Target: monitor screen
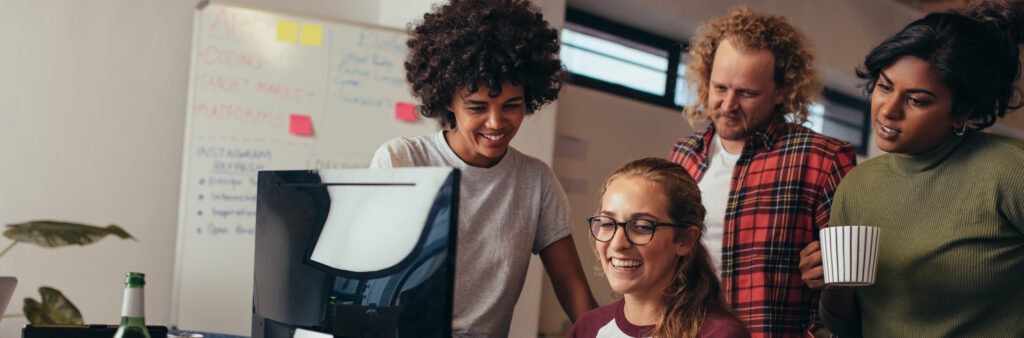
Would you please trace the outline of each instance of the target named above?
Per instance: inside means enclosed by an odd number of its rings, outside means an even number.
[[[258,176],[255,242],[252,337],[293,337],[297,329],[331,334],[335,337],[450,337],[457,223],[459,171],[452,168],[426,167],[418,168],[261,171]]]

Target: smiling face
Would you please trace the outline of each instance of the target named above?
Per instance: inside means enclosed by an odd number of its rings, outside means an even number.
[[[605,274],[612,289],[630,299],[660,300],[665,289],[671,285],[677,262],[680,258],[690,253],[694,240],[677,240],[676,231],[673,227],[657,227],[650,242],[642,246],[633,245],[627,240],[624,229],[619,227],[610,242],[595,241],[595,247]],[[666,196],[658,185],[646,179],[633,176],[624,176],[609,182],[603,195],[599,214],[613,218],[619,223],[632,219],[643,219],[659,222],[674,222],[668,215],[668,201]],[[695,226],[682,231],[699,231]],[[695,234],[690,233],[688,238],[697,238]]]
[[[492,90],[481,84],[476,92],[470,94],[468,88],[461,89],[454,97],[448,109],[453,112],[456,122],[456,129],[445,133],[446,141],[455,153],[468,164],[478,167],[491,167],[498,163],[506,152],[510,142],[523,122],[526,112],[523,87],[506,82],[502,85],[501,94],[494,98],[487,94]]]
[[[738,48],[727,38],[721,42],[716,51],[710,76],[707,106],[714,110],[712,117],[716,130],[729,152],[738,153],[742,148],[745,138],[771,120],[775,106],[781,103],[783,99],[781,92],[776,86],[774,80],[774,55],[768,50],[743,50]]]
[[[903,56],[881,71],[871,96],[871,111],[875,132],[875,138],[878,148],[886,152],[913,155],[923,154],[939,146],[952,136],[954,127],[962,124],[965,119],[952,116],[953,103],[952,92],[942,80],[941,75],[927,62],[914,56]]]

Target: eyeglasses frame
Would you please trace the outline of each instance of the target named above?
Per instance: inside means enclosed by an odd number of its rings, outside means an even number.
[[[666,226],[678,228],[687,228],[692,226],[690,225],[673,223],[650,221],[652,220],[634,218],[621,222],[616,221],[615,219],[609,216],[601,215],[595,215],[587,217],[588,226],[590,229],[590,233],[595,240],[604,243],[610,242],[614,238],[618,228],[622,226],[627,241],[633,245],[640,246],[648,244],[653,240],[654,233],[655,233],[658,226]],[[629,234],[629,231],[625,229],[627,223],[640,220],[651,223],[653,229],[651,232],[650,239],[646,242],[642,244],[638,244],[632,240]],[[607,240],[600,240],[594,232],[593,225],[593,220],[598,218],[605,218],[610,219],[615,226],[611,237]]]

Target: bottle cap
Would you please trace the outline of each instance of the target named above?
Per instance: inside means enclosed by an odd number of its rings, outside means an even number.
[[[140,287],[144,285],[145,283],[144,279],[145,275],[144,273],[134,272],[128,272],[126,275],[126,285],[135,285]]]

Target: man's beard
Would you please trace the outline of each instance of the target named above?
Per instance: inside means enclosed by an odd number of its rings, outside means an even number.
[[[742,114],[728,112],[717,108],[713,113],[712,118],[713,121],[717,121],[720,117],[724,116],[736,122],[725,131],[726,126],[716,125],[717,132],[722,139],[731,141],[744,139],[748,136],[750,132],[743,123]]]

